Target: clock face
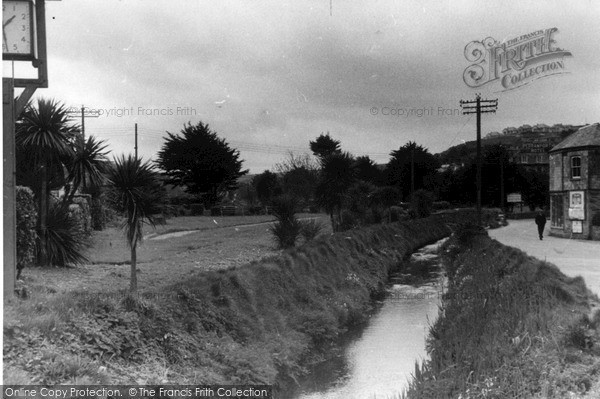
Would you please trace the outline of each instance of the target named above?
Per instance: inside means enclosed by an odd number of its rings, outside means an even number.
[[[2,4],[3,10],[3,59],[32,59],[34,55],[33,26],[32,1],[7,1],[3,0]]]

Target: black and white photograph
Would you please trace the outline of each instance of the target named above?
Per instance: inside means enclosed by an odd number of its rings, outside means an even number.
[[[598,399],[600,391],[600,3],[592,1],[290,0],[2,0],[3,42],[2,181],[3,317],[1,386],[3,399],[186,399],[207,398],[322,399]]]

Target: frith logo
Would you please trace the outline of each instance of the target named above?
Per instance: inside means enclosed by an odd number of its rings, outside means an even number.
[[[480,41],[472,41],[465,48],[465,56],[468,61],[473,63],[465,69],[463,76],[464,82],[469,86],[474,88],[498,81],[501,86],[501,91],[511,90],[522,86],[542,77],[565,73],[565,67],[564,58],[573,55],[568,51],[557,47],[553,36],[559,29],[551,28],[523,35],[501,43],[490,37]]]

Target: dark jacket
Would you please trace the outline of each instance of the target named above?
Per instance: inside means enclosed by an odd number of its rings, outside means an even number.
[[[543,215],[538,214],[535,218],[535,223],[539,226],[544,226],[546,223],[546,217]]]

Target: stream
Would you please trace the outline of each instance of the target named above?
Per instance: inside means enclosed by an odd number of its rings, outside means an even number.
[[[356,331],[349,332],[345,337],[338,355],[312,368],[307,376],[301,380],[298,388],[292,399],[359,399],[399,398],[414,373],[416,361],[422,362],[427,356],[425,347],[430,325],[436,320],[444,284],[437,252],[444,239],[434,244],[422,248],[410,256],[399,272],[391,275],[387,288],[387,295],[367,324]]]

